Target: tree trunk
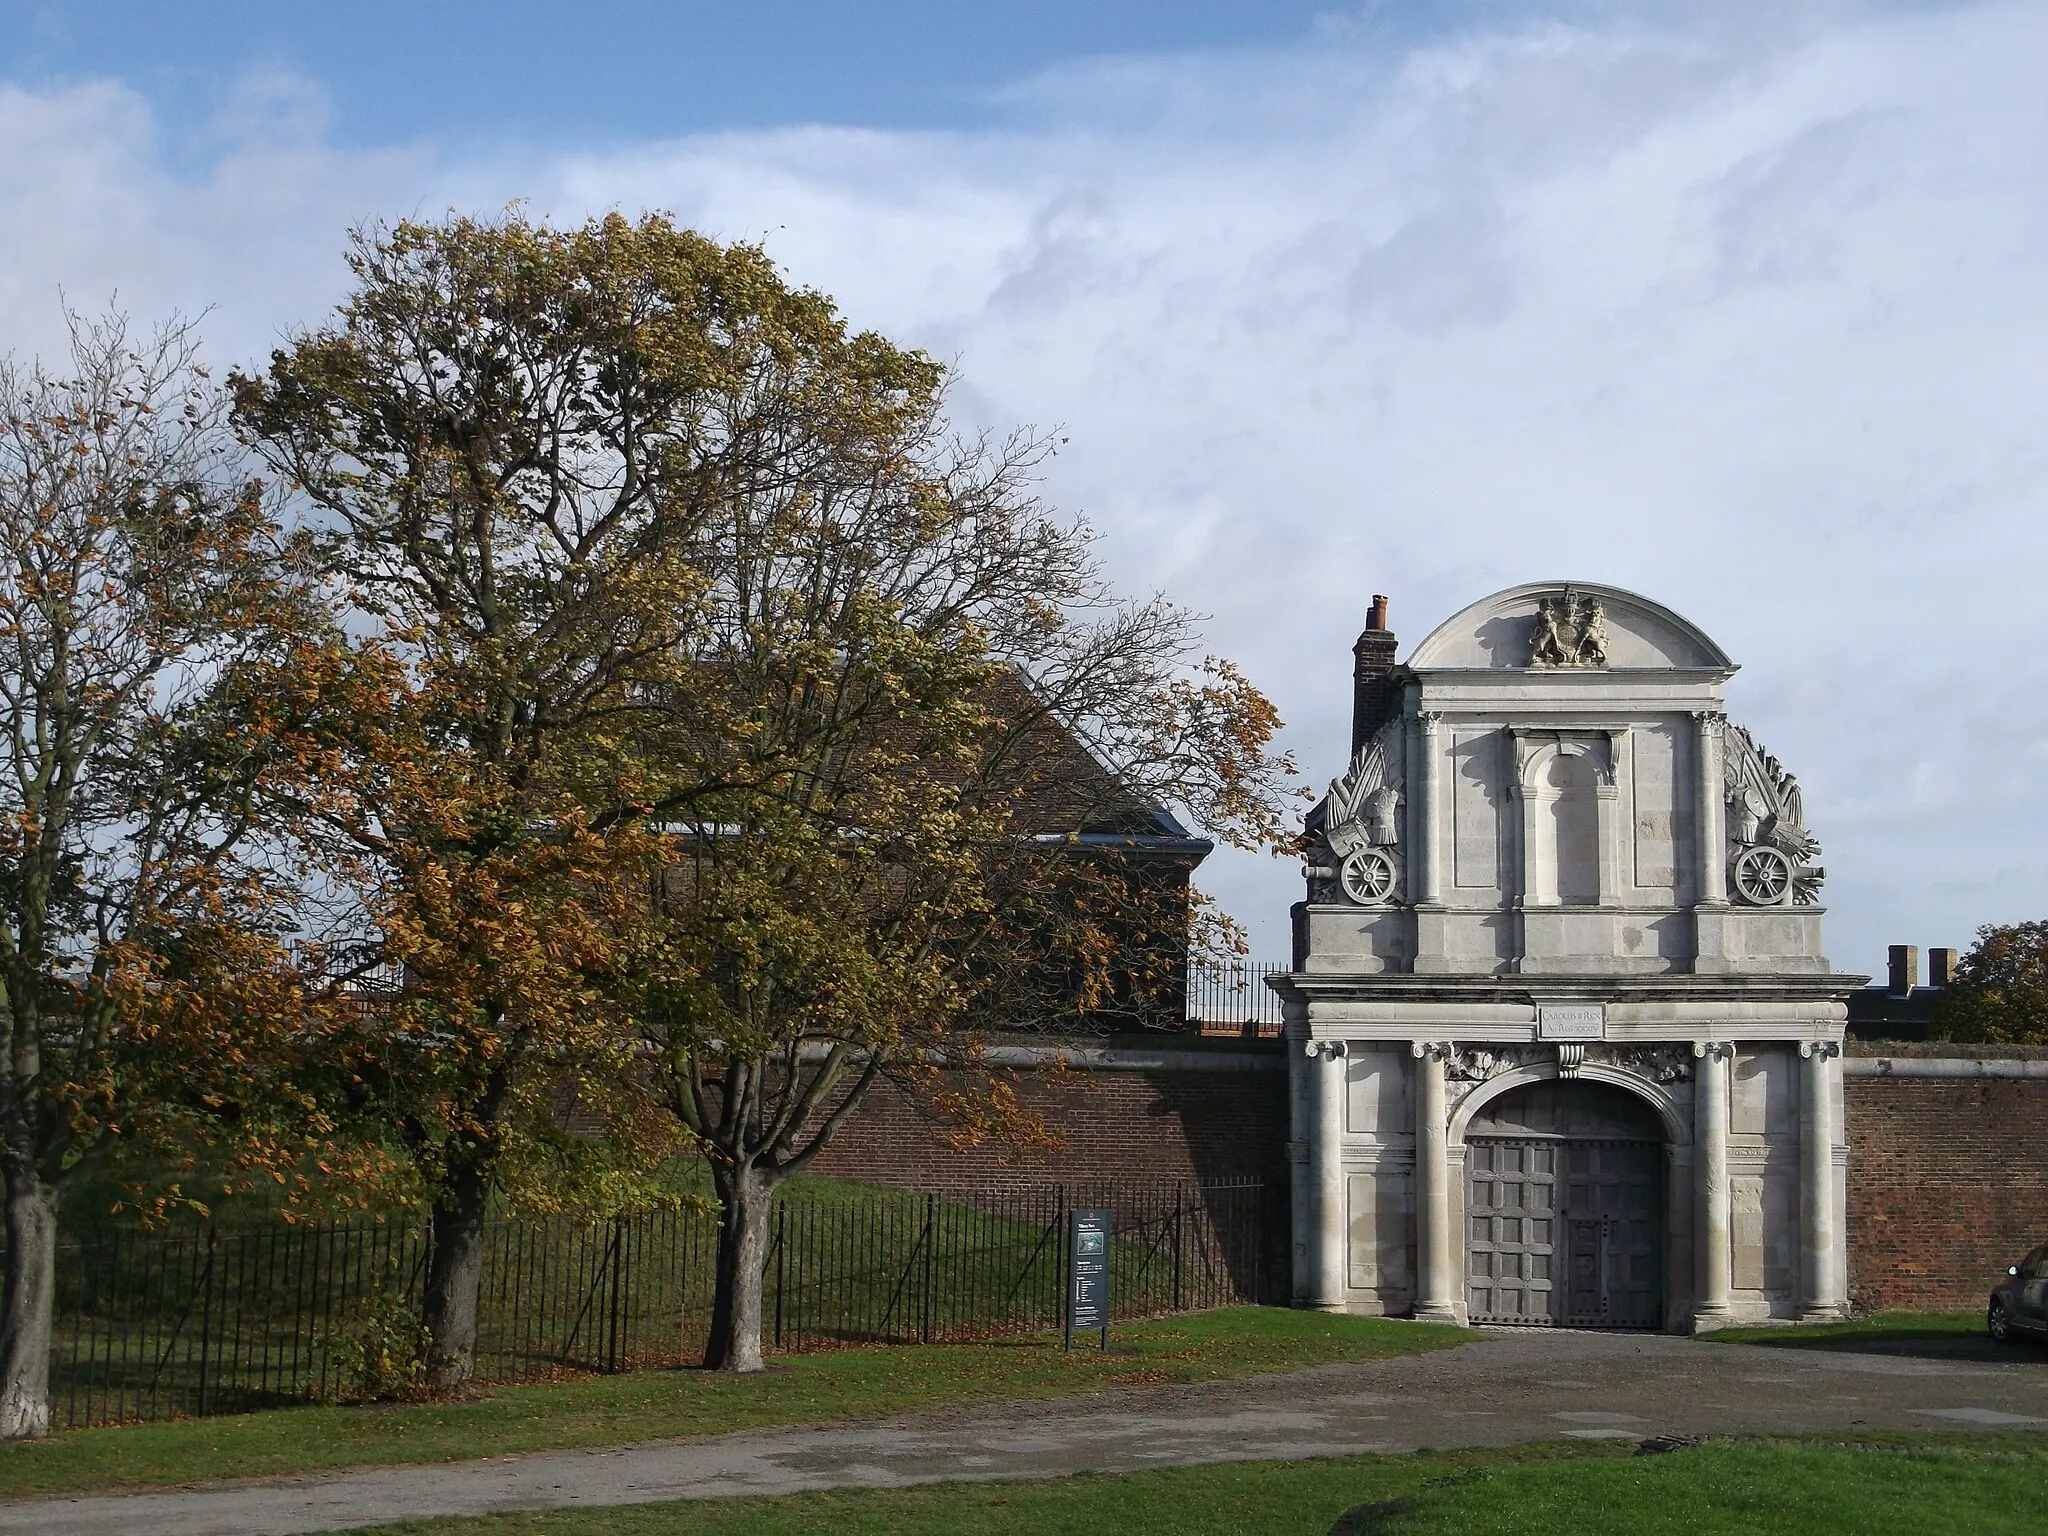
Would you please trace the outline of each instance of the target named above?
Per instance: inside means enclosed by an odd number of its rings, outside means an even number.
[[[450,1175],[436,1200],[431,1217],[431,1249],[422,1306],[422,1323],[427,1335],[426,1381],[437,1390],[461,1386],[474,1373],[479,1296],[484,1256],[484,1226],[490,1182],[479,1170],[463,1168]]]
[[[49,1432],[50,1420],[48,1393],[53,1324],[58,1203],[58,1192],[30,1170],[10,1170],[6,1180],[4,1294],[0,1294],[0,1440],[37,1438]]]
[[[704,1364],[707,1369],[740,1373],[763,1370],[761,1339],[764,1271],[768,1250],[769,1218],[773,1191],[780,1181],[753,1167],[729,1172],[714,1171],[715,1184],[722,1203],[713,1311]]]

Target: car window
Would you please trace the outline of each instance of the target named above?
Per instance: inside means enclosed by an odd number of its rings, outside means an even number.
[[[2020,1265],[2021,1274],[2028,1278],[2048,1278],[2048,1244],[2044,1244],[2027,1255]]]

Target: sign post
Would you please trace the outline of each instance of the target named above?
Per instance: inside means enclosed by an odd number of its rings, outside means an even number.
[[[1075,1332],[1100,1329],[1100,1349],[1106,1352],[1109,1314],[1110,1211],[1102,1209],[1076,1209],[1069,1212],[1067,1295],[1065,1349],[1072,1351]]]

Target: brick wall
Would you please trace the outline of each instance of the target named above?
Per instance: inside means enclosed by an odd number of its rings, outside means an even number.
[[[1116,1201],[1103,1186],[1262,1180],[1258,1267],[1238,1281],[1269,1304],[1284,1304],[1291,1294],[1287,1078],[1284,1070],[1246,1070],[1241,1066],[1228,1070],[1111,1070],[1055,1074],[1017,1068],[1009,1075],[1023,1107],[1041,1113],[1058,1135],[1059,1146],[1025,1157],[985,1145],[957,1153],[944,1145],[926,1099],[907,1097],[886,1083],[875,1088],[813,1167],[819,1173],[923,1189],[966,1190],[1019,1181],[1056,1181],[1084,1188],[1084,1198]],[[1279,1042],[1274,1040],[1272,1065],[1280,1066]]]
[[[1095,1183],[1112,1179],[1197,1182],[1262,1177],[1283,1193],[1286,1185],[1287,1104],[1285,1071],[1110,1071],[1063,1074],[1066,1086],[1034,1070],[1019,1069],[1011,1077],[1020,1101],[1028,1110],[1043,1113],[1062,1144],[1045,1153],[1022,1157],[988,1145],[956,1153],[938,1139],[944,1126],[933,1119],[924,1101],[905,1097],[887,1083],[875,1088],[814,1167],[821,1173],[921,1188],[962,1188],[1021,1178]]]
[[[1847,1193],[1851,1301],[1859,1309],[1961,1310],[1979,1308],[2006,1267],[2048,1235],[2048,1080],[1959,1080],[1851,1077],[1844,1082],[1849,1162]],[[1854,1055],[2042,1058],[2048,1051],[2006,1046],[1909,1046],[1871,1042],[1852,1047]]]
[[[1943,1079],[1850,1077],[1844,1082],[1849,1156],[1847,1195],[1850,1292],[1856,1309],[1973,1310],[2007,1266],[2048,1235],[2048,1080]],[[1062,1088],[1035,1071],[1019,1069],[1011,1076],[1024,1106],[1043,1112],[1061,1137],[1059,1148],[1023,1159],[986,1146],[956,1153],[943,1145],[927,1105],[884,1085],[871,1095],[816,1167],[822,1173],[917,1188],[960,1189],[1018,1180],[1192,1182],[1255,1178],[1267,1180],[1276,1263],[1285,1265],[1287,1105],[1285,1071],[1109,1071],[1071,1074]],[[1853,1056],[2048,1058],[2048,1049],[1860,1041],[1849,1046]]]

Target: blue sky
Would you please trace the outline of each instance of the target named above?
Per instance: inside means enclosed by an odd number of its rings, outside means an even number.
[[[537,143],[599,142],[801,122],[901,128],[981,123],[1005,114],[1005,88],[1062,61],[1087,57],[1296,44],[1335,20],[1386,30],[1397,23],[1389,14],[1300,0],[1045,0],[1016,4],[754,0],[750,3],[534,3],[277,3],[105,4],[12,0],[5,73],[19,82],[44,84],[110,74],[136,85],[177,122],[200,126],[232,96],[237,75],[251,66],[285,70],[318,81],[331,96],[335,137],[357,146],[430,136],[458,142],[505,134]],[[1418,5],[1401,14],[1399,25],[1439,24],[1449,13]]]
[[[1104,558],[1125,591],[1163,590],[1208,615],[1208,640],[1274,695],[1307,778],[1320,787],[1343,767],[1350,645],[1372,592],[1390,592],[1404,645],[1480,595],[1530,579],[1574,576],[1636,589],[1689,615],[1740,661],[1730,712],[1800,776],[1829,871],[1829,952],[1847,969],[1881,968],[1885,943],[1965,944],[1978,923],[2048,916],[2048,650],[2040,638],[2048,507],[2048,0],[1914,6],[1841,0],[1571,0],[1358,6],[1191,3],[983,5],[76,5],[0,0],[0,348],[33,353],[61,338],[61,302],[200,313],[216,359],[247,363],[340,296],[342,233],[356,221],[524,206],[559,221],[659,207],[719,237],[761,239],[796,279],[836,295],[850,316],[950,362],[962,427],[1057,426],[1069,440],[1043,490],[1100,528]],[[1283,953],[1294,864],[1218,855],[1203,875],[1269,955]]]

